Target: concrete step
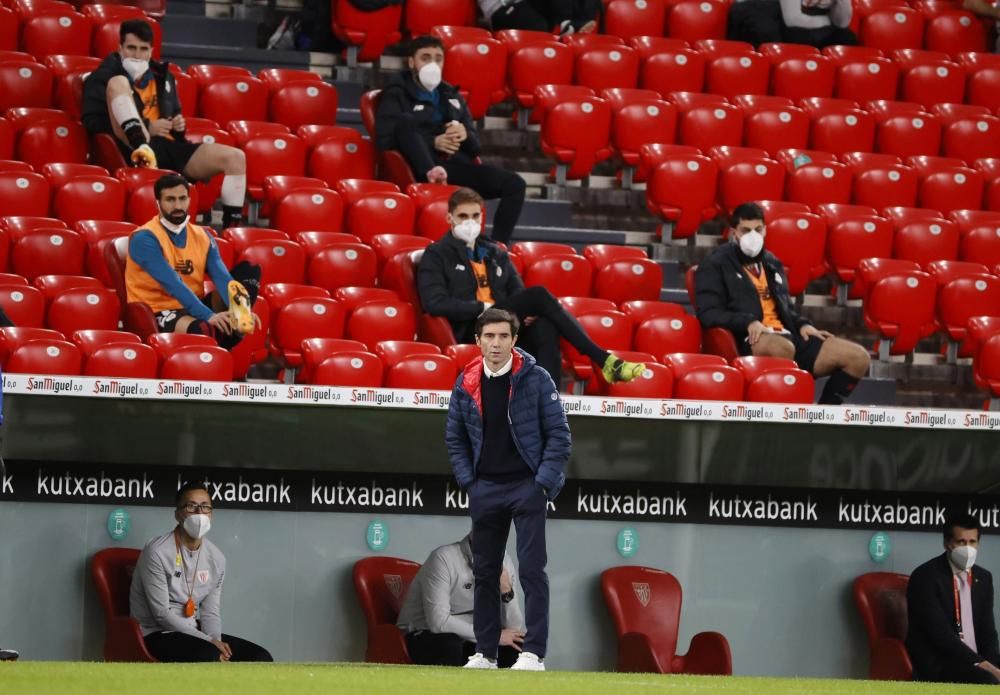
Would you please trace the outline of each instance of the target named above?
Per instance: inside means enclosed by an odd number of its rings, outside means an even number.
[[[547,241],[572,245],[578,248],[592,244],[643,245],[652,243],[651,235],[641,232],[635,232],[615,230],[587,229],[571,227],[518,225],[514,232],[513,241]]]
[[[255,74],[262,69],[273,67],[278,68],[309,69],[309,54],[301,52],[268,50],[235,46],[215,46],[209,47],[198,44],[164,43],[163,56],[165,60],[176,63],[183,68],[192,64],[207,63],[239,66],[247,69]]]
[[[526,198],[519,220],[519,226],[534,227],[570,227],[574,226],[573,212],[571,204],[566,201],[554,201],[535,198]],[[487,217],[488,223],[492,223],[498,202],[497,200],[489,200],[487,204]]]
[[[206,16],[206,3],[202,0],[172,0],[169,4],[169,12],[170,16],[180,15],[191,16],[197,16],[201,17]]]
[[[168,38],[173,42],[182,42],[188,45],[197,44],[207,48],[225,46],[256,49],[258,25],[256,21],[248,19],[244,20],[228,18],[219,18],[173,13],[173,2],[169,12],[161,22],[164,37]]]

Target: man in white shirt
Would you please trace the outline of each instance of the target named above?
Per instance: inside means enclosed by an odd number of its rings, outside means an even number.
[[[463,666],[475,651],[475,636],[473,627],[474,576],[470,533],[460,541],[439,547],[432,551],[412,582],[398,617],[397,626],[405,632],[409,655],[415,664],[430,665]],[[524,638],[524,619],[513,588],[514,566],[505,554],[500,581],[502,608],[502,625],[498,663],[501,668],[510,667],[516,660]]]

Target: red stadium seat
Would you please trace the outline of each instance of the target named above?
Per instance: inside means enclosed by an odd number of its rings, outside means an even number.
[[[728,211],[749,200],[762,200],[781,199],[784,191],[785,169],[778,162],[768,159],[759,159],[750,161],[738,162],[722,168],[719,181],[719,198],[724,209]]]
[[[129,599],[130,584],[140,553],[138,549],[112,547],[103,549],[94,554],[91,564],[91,574],[104,612],[105,634],[103,653],[106,662],[156,662],[147,649],[137,621],[130,616]]]
[[[165,380],[218,381],[231,381],[233,371],[233,358],[229,352],[219,346],[182,346],[166,356],[161,364],[159,378]]]
[[[32,62],[10,60],[0,62],[0,114],[13,107],[47,107],[51,104],[53,78],[50,70],[45,66]]]
[[[665,317],[669,318],[682,317],[687,313],[681,305],[668,302],[655,301],[631,300],[621,303],[620,310],[632,319],[633,325],[637,327],[649,318]]]
[[[418,341],[390,341],[381,341],[375,345],[374,352],[382,361],[386,371],[390,369],[404,359],[411,356],[442,355],[441,349],[436,345]]]
[[[89,164],[71,163],[50,163],[43,166],[40,172],[46,177],[53,189],[57,190],[72,179],[81,176],[109,176],[108,171],[100,166]]]
[[[623,181],[623,186],[630,185],[632,172],[640,166],[640,151],[643,145],[658,141],[666,143],[673,142],[675,136],[677,116],[676,107],[672,104],[655,99],[626,105],[614,111],[612,120],[611,141],[612,147],[622,160],[628,171],[628,176]]]
[[[633,88],[637,86],[639,74],[639,55],[634,49],[624,46],[613,46],[590,49],[577,53],[574,66],[575,83],[591,88],[597,93],[609,88]]]
[[[796,363],[791,359],[778,357],[764,356],[740,356],[732,361],[732,366],[739,370],[743,374],[745,382],[747,385],[759,376],[769,371],[777,370],[792,369],[796,368]]]
[[[353,6],[349,0],[337,0],[331,4],[332,26],[335,36],[347,44],[348,65],[353,65],[359,62],[370,62],[380,57],[387,46],[398,41],[402,35],[399,30],[403,9],[401,5],[391,5],[372,11],[363,11]]]
[[[39,174],[20,172],[0,172],[0,208],[5,216],[47,216],[49,209],[49,185],[45,178]]]
[[[32,17],[23,22],[21,26],[21,45],[24,50],[39,59],[50,55],[61,54],[90,56],[92,24],[91,18],[73,12],[66,12]]]
[[[833,61],[821,55],[792,55],[774,62],[771,74],[771,94],[796,99],[808,97],[833,97],[837,71]],[[794,47],[806,49],[812,47],[796,46]]]
[[[302,284],[305,273],[306,254],[303,247],[293,241],[278,239],[263,239],[250,244],[238,257],[238,261],[247,261],[253,264],[260,265],[262,269],[261,284],[278,283]]]
[[[16,52],[18,41],[18,19],[14,12],[6,7],[0,6],[0,50]]]
[[[954,168],[932,172],[921,178],[917,202],[923,207],[938,210],[947,214],[954,210],[976,209],[982,206],[984,187],[983,177],[978,171],[965,168]]]
[[[522,127],[528,123],[528,113],[535,105],[535,89],[544,84],[568,84],[572,82],[574,57],[572,49],[556,41],[549,34],[549,40],[544,43],[534,43],[509,50],[507,74],[507,85],[516,100],[519,110],[519,120]]]
[[[913,350],[919,340],[932,334],[936,330],[935,307],[936,283],[928,274],[917,271],[886,275],[867,289],[867,296],[863,305],[864,319],[868,328],[880,336],[879,359],[885,360],[891,355],[907,354]]]
[[[364,344],[354,340],[329,338],[310,338],[302,341],[301,345],[302,355],[302,368],[296,376],[297,383],[312,383],[315,368],[325,360],[339,353],[348,352],[363,352],[367,354]],[[379,372],[377,385],[381,385],[381,368]]]
[[[84,362],[83,375],[140,379],[155,379],[158,371],[157,355],[151,347],[137,342],[133,344],[117,342],[100,346],[87,356]]]
[[[544,31],[513,29],[505,29],[494,32],[494,37],[506,46],[508,51],[508,57],[516,51],[523,47],[536,44],[553,42],[555,38],[551,32]]]
[[[980,158],[991,158],[1000,157],[1000,118],[990,116],[973,119],[965,119],[954,122],[945,129],[943,139],[942,154],[948,157],[955,157],[970,162]]]
[[[996,316],[1000,307],[1000,278],[990,275],[984,274],[968,277],[956,278],[940,288],[937,300],[938,319],[947,334],[949,340],[959,345],[949,345],[949,357],[970,357],[974,355],[975,344],[969,338],[968,328],[970,319],[979,316]]]
[[[984,341],[974,361],[974,372],[977,383],[983,388],[989,391],[991,397],[988,407],[995,410],[1000,403],[1000,336],[994,335]]]
[[[684,0],[671,6],[667,16],[666,36],[691,41],[702,39],[724,39],[726,34],[726,25],[728,13],[728,7],[726,3],[703,0]]]
[[[10,122],[4,118],[0,118],[0,155],[1,161],[7,162],[7,167],[15,163],[10,160],[14,155],[14,149],[15,135],[14,130]],[[29,171],[31,170],[30,165],[26,165]]]
[[[696,107],[684,113],[680,118],[678,139],[681,144],[693,145],[704,151],[714,146],[724,145],[737,146],[742,145],[743,133],[743,111],[736,106],[719,104],[715,106]]]
[[[87,276],[53,275],[40,275],[31,283],[42,292],[47,308],[55,298],[70,289],[79,288],[102,291],[104,287],[100,281],[95,278]],[[68,336],[72,333],[64,333]]]
[[[302,344],[304,340],[312,338],[340,338],[344,335],[345,312],[342,306],[334,300],[325,297],[293,299],[277,312],[273,326],[271,352],[282,357],[288,367],[299,367],[302,363]]]
[[[284,196],[276,207],[271,224],[292,236],[301,231],[319,231],[340,232],[342,227],[343,207],[340,196],[332,190],[304,190],[292,192]]]
[[[0,306],[15,325],[19,327],[36,328],[41,328],[44,323],[45,302],[42,293],[34,287],[30,287],[14,285],[1,285],[0,290]]]
[[[829,58],[839,65],[854,62],[875,59],[885,57],[883,52],[879,49],[871,46],[855,45],[835,45],[826,47],[821,50],[821,54]]]
[[[912,681],[912,665],[904,643],[907,629],[906,598],[908,575],[883,572],[870,572],[856,578],[851,592],[868,636],[870,664],[869,678],[875,680]]]
[[[537,261],[548,256],[561,255],[572,255],[576,253],[573,247],[567,244],[551,242],[516,242],[511,249],[511,255],[520,257],[525,267],[529,267]]]
[[[605,33],[613,35],[628,40],[638,37],[649,36],[662,36],[667,9],[665,3],[661,0],[612,0],[605,5],[603,20]]]
[[[305,231],[296,234],[295,240],[305,248],[308,256],[312,257],[321,250],[329,246],[345,243],[356,244],[361,244],[361,240],[357,237],[353,235],[339,232],[323,232]]]
[[[901,48],[918,48],[922,47],[925,20],[921,13],[903,6],[875,11],[864,18],[861,23],[860,39],[863,45],[878,48],[885,51]]]
[[[591,263],[596,273],[613,262],[621,260],[644,259],[648,258],[646,251],[642,247],[626,246],[621,246],[613,244],[592,244],[584,248],[583,254]]]
[[[269,92],[272,96],[283,87],[288,85],[300,83],[316,84],[323,82],[323,78],[317,73],[312,72],[308,70],[277,68],[268,68],[259,71],[257,76],[268,88]]]
[[[702,330],[697,318],[686,313],[678,313],[672,316],[655,316],[644,320],[636,326],[633,344],[636,350],[653,354],[676,353],[696,353],[701,350],[702,340]]]
[[[541,140],[542,151],[548,157],[556,160],[556,183],[563,183],[567,180],[575,180],[587,177],[597,163],[606,159],[611,155],[610,138],[611,114],[609,105],[605,100],[592,97],[565,100],[546,110],[542,123]]]
[[[260,214],[270,218],[277,203],[288,193],[297,190],[326,189],[326,184],[322,180],[304,176],[268,176],[264,177],[262,189],[263,196]]]
[[[594,297],[574,297],[568,296],[557,299],[561,306],[568,312],[574,316],[578,317],[590,313],[600,313],[610,311],[618,311],[618,306],[610,300]]]
[[[267,121],[268,93],[266,85],[258,79],[249,76],[221,75],[202,85],[199,91],[198,107],[200,116],[221,123],[228,121],[230,116],[235,113],[248,120]]]
[[[852,180],[850,171],[845,165],[834,162],[807,163],[797,167],[786,175],[785,196],[787,200],[798,202],[813,206],[823,203],[847,203],[851,200]]]
[[[406,253],[424,249],[431,243],[430,239],[409,234],[377,234],[368,241],[376,255],[379,274],[390,258],[399,253]]]
[[[767,220],[767,248],[780,259],[785,267],[788,292],[793,296],[803,293],[811,280],[821,277],[826,272],[826,221],[819,215],[807,214],[788,215]]]
[[[367,643],[364,660],[371,663],[384,663],[407,664],[411,663],[402,633],[396,626],[399,611],[411,583],[420,567],[419,563],[391,557],[367,557],[356,562],[353,569],[354,588],[367,626]]]
[[[308,266],[308,278],[311,284],[332,292],[341,287],[374,286],[377,275],[377,258],[374,250],[363,244],[340,243],[323,248],[310,258]]]
[[[982,105],[995,112],[1000,106],[1000,66],[985,65],[981,66],[968,66],[967,98],[968,104]]]
[[[412,201],[406,194],[388,192],[384,193],[371,193],[363,196],[346,210],[344,231],[359,237],[366,243],[370,243],[374,236],[380,234],[412,234],[415,220],[415,209]]]
[[[304,142],[296,136],[290,135],[273,136],[269,135],[252,136],[244,145],[243,149],[246,156],[248,190],[254,199],[262,199],[264,181],[267,177],[276,175],[291,176],[301,176],[305,174],[306,154],[306,147]]]
[[[86,359],[100,347],[111,344],[142,344],[141,340],[136,334],[124,331],[96,329],[78,330],[72,336],[72,342],[80,349],[82,356]]]
[[[223,231],[223,238],[228,240],[232,243],[234,255],[239,258],[249,246],[255,243],[268,240],[289,240],[288,234],[276,229],[257,227],[245,227],[241,226],[228,228]]]
[[[319,385],[347,387],[381,387],[383,383],[383,365],[377,356],[364,350],[362,345],[362,350],[351,350],[339,351],[325,358],[311,369],[308,383]]]
[[[723,55],[736,55],[754,52],[754,48],[752,44],[745,41],[710,38],[706,38],[693,41],[690,46],[705,55],[710,59]]]
[[[34,327],[6,327],[0,329],[0,364],[6,365],[7,360],[12,352],[22,345],[32,340],[49,340],[64,341],[64,336],[60,333],[50,329]]]
[[[882,99],[891,100],[896,98],[899,69],[897,65],[889,59],[879,58],[871,58],[842,64],[837,69],[835,93],[836,98],[849,99],[862,103]]]
[[[612,352],[628,350],[631,346],[632,326],[630,319],[621,312],[614,310],[597,310],[576,315],[577,320],[584,331],[595,343]],[[590,358],[580,353],[565,340],[561,340],[563,359],[576,380],[586,381],[594,377],[594,366]]]
[[[743,399],[744,387],[743,378],[740,372],[729,366],[719,366],[715,367],[695,367],[679,378],[675,370],[673,398],[677,399],[739,401]]]
[[[962,52],[987,51],[987,33],[983,24],[974,13],[963,11],[950,11],[928,19],[925,30],[924,45],[929,49],[954,55]]]
[[[540,285],[546,287],[554,296],[589,296],[591,292],[592,278],[593,273],[591,265],[586,260],[579,256],[567,254],[557,254],[542,258],[528,265],[524,280],[526,286]]]
[[[17,146],[17,158],[32,165],[35,169],[39,169],[45,164],[53,162],[86,162],[88,154],[88,143],[86,131],[79,123],[64,123],[47,122],[29,126],[21,133]]]
[[[345,126],[311,124],[300,126],[296,129],[296,135],[304,140],[311,151],[316,146],[328,140],[357,143],[363,141],[363,137],[361,133],[353,128]],[[377,95],[380,90],[363,93],[361,103],[363,120],[367,123],[370,115],[371,126],[374,130],[374,107],[371,103],[372,99],[369,95]]]
[[[716,216],[717,210],[715,205],[716,191],[717,167],[710,159],[699,155],[671,157],[656,167],[647,186],[646,197],[648,210],[671,226],[661,226],[660,234],[665,241],[671,238],[688,238],[694,235],[701,223]]]
[[[53,212],[68,224],[75,224],[82,220],[98,220],[119,221],[124,219],[126,196],[125,186],[118,180],[105,175],[101,176],[86,175],[76,177],[56,190],[53,203]]]
[[[413,306],[404,302],[381,302],[375,301],[366,303],[358,307],[351,313],[347,323],[347,337],[364,343],[372,349],[380,340],[413,340],[416,334],[417,322]]]
[[[460,371],[462,371],[466,365],[474,361],[483,359],[479,346],[472,344],[457,344],[446,347],[444,353],[453,358]]]
[[[958,256],[959,236],[958,226],[954,222],[942,220],[932,220],[909,223],[897,228],[894,239],[894,258],[913,261],[925,269],[933,260],[956,260]]]
[[[463,41],[475,41],[492,38],[489,30],[480,27],[459,25],[438,25],[433,27],[429,33],[434,36],[440,39],[447,49],[450,46]]]
[[[808,145],[810,123],[808,118],[802,110],[793,107],[777,109],[762,109],[748,116],[745,122],[744,141],[747,146],[761,148],[771,152],[785,148],[804,148]]]
[[[706,91],[730,98],[738,94],[767,94],[770,76],[770,61],[756,53],[721,55],[709,60],[706,66]]]
[[[862,259],[891,257],[894,227],[888,220],[872,215],[859,215],[854,217],[829,225],[827,244],[827,260],[840,282],[847,285],[854,281],[857,267]],[[842,293],[841,298],[846,301],[847,296]]]
[[[364,140],[356,141],[326,140],[315,147],[310,154],[307,167],[308,175],[323,180],[332,188],[339,180],[347,178],[356,178],[371,179],[375,177],[375,158],[374,149],[370,141]]]
[[[811,127],[811,147],[817,150],[839,154],[855,151],[872,151],[875,137],[875,121],[871,115],[861,110],[856,110],[851,112],[831,113],[814,118]]]
[[[47,326],[68,336],[79,330],[94,329],[113,330],[117,328],[121,310],[117,296],[114,290],[103,288],[99,289],[79,287],[65,290],[53,299],[47,313]]]
[[[926,114],[924,107],[920,104],[906,101],[886,100],[881,99],[868,101],[864,108],[874,115],[877,121],[881,123],[888,119],[898,116],[914,117],[918,116],[922,116]]]
[[[472,0],[447,0],[443,2],[435,0],[412,0],[404,6],[403,26],[411,37],[429,34],[435,26],[471,26],[475,24],[476,10],[476,3]]]
[[[747,401],[754,402],[804,404],[810,404],[814,402],[815,386],[813,377],[809,372],[796,368],[770,370],[758,376],[752,381],[746,384],[745,396]]]
[[[13,243],[11,251],[11,262],[14,272],[32,280],[40,275],[54,274],[59,275],[82,275],[83,269],[85,242],[82,236],[73,231],[50,229],[27,233]]]
[[[388,369],[385,375],[384,385],[388,388],[395,388],[446,391],[450,391],[454,386],[457,374],[457,366],[451,357],[440,354],[427,354],[403,357],[395,365]]]
[[[973,228],[963,233],[960,240],[959,259],[967,261],[981,263],[989,267],[995,267],[1000,265],[1000,225],[987,225]]]
[[[924,104],[931,104],[939,102],[961,103],[964,99],[965,85],[965,72],[961,65],[944,61],[940,62],[916,65],[903,72],[900,82],[900,95],[903,100]]]
[[[898,165],[864,171],[855,177],[854,188],[854,202],[859,205],[866,205],[880,208],[892,206],[900,206],[911,207],[915,206],[919,182],[916,173],[912,168]]]
[[[492,38],[485,38],[479,40],[458,42],[446,48],[443,79],[450,84],[461,85],[472,119],[482,119],[491,105],[501,102],[506,98],[506,65],[507,59],[506,46]]]
[[[6,372],[11,373],[61,375],[75,376],[81,374],[81,364],[82,360],[79,350],[71,343],[63,340],[45,339],[35,339],[25,343],[13,350],[5,365]]]
[[[931,106],[931,112],[937,115],[943,126],[946,127],[957,121],[969,119],[974,120],[983,116],[989,116],[990,112],[988,108],[984,106],[972,104],[960,104],[938,103]]]
[[[941,124],[935,116],[925,113],[894,116],[880,122],[877,131],[877,146],[880,152],[905,157],[920,155],[933,155],[939,151],[941,136]]]
[[[349,313],[362,304],[373,301],[388,302],[395,302],[401,299],[398,293],[392,290],[382,287],[349,286],[338,288],[334,293],[334,297]]]
[[[856,275],[856,282],[862,296],[866,296],[868,291],[872,287],[880,280],[894,274],[905,274],[920,271],[920,266],[914,261],[891,258],[867,258],[859,262]]]
[[[232,137],[236,146],[242,149],[251,139],[262,136],[281,137],[289,135],[291,131],[285,124],[260,120],[243,120],[230,120],[226,122],[226,129]]]
[[[366,196],[371,194],[392,193],[400,193],[399,187],[393,183],[385,181],[358,179],[343,179],[336,184],[335,189],[342,198],[345,208],[349,208]],[[426,186],[433,186],[437,184],[422,184]]]
[[[282,86],[271,95],[269,109],[271,119],[294,129],[301,125],[314,124],[335,124],[339,94],[334,86],[323,82],[297,82]]]
[[[289,302],[300,299],[330,298],[330,293],[326,290],[316,286],[285,283],[274,283],[263,286],[261,293],[273,313],[280,312]]]
[[[686,48],[672,48],[650,56],[641,63],[639,83],[641,87],[656,91],[662,95],[675,91],[692,92],[697,93],[702,91],[705,78],[705,58],[703,54]]]

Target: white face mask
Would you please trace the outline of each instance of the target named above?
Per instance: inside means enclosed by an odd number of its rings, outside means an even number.
[[[149,61],[132,58],[123,58],[122,63],[123,67],[130,76],[133,81],[137,80],[145,74],[149,68]]]
[[[750,231],[743,234],[739,239],[739,245],[741,250],[747,257],[754,258],[759,255],[763,248],[764,244],[764,237],[760,232],[754,231]]]
[[[454,236],[462,241],[468,246],[472,248],[481,231],[481,227],[480,223],[474,220],[466,220],[454,226],[453,231]]]
[[[440,66],[435,62],[430,62],[421,67],[418,73],[418,80],[425,89],[432,92],[442,81],[442,71]]]
[[[211,525],[211,517],[206,514],[194,514],[189,516],[184,520],[183,525],[184,530],[190,537],[200,540],[209,532]]]
[[[161,209],[159,218],[161,223],[167,230],[175,234],[179,234],[183,230],[190,220],[190,215],[186,213],[180,221],[168,219]]]
[[[951,562],[958,568],[962,570],[967,570],[972,568],[975,563],[977,555],[977,549],[972,546],[958,546],[950,550],[949,554]]]

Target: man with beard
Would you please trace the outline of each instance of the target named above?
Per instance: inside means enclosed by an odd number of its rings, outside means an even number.
[[[737,206],[731,216],[730,242],[719,247],[698,268],[695,278],[697,315],[704,329],[722,327],[733,333],[741,353],[747,355],[793,358],[800,368],[818,377],[830,376],[818,403],[839,405],[852,393],[859,380],[867,373],[871,357],[864,347],[813,327],[808,320],[794,311],[788,291],[786,275],[781,261],[765,249],[766,230],[763,210],[753,202]]]
[[[125,270],[125,283],[128,301],[147,304],[155,314],[158,331],[209,335],[215,337],[222,347],[232,348],[243,335],[253,332],[255,320],[251,310],[260,282],[260,268],[244,262],[234,267],[233,271],[241,279],[237,282],[223,264],[212,233],[189,222],[189,183],[176,173],[159,177],[154,186],[159,214],[130,235]],[[204,287],[206,272],[220,292],[207,298]]]

